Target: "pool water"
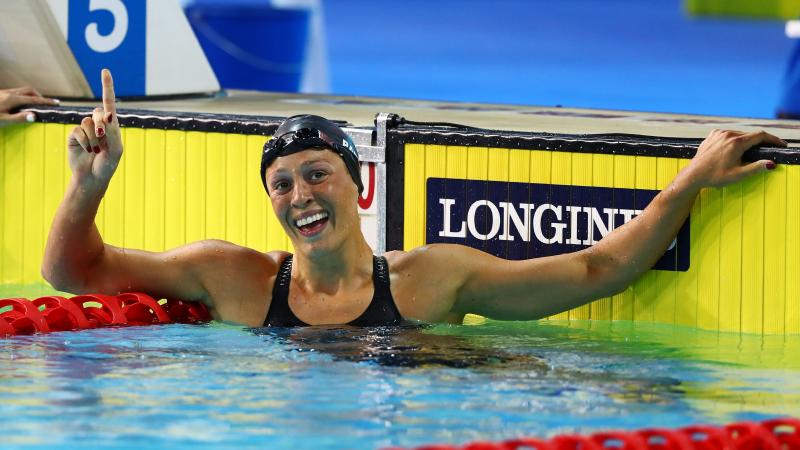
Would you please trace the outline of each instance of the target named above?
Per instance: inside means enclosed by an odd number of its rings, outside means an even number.
[[[757,420],[780,415],[800,416],[800,337],[743,336],[653,324],[622,322],[486,322],[476,325],[409,326],[365,329],[342,327],[249,330],[221,323],[100,329],[0,339],[0,414],[3,434],[0,446],[83,447],[87,445],[121,448],[371,448],[505,439],[521,435],[547,437],[558,433],[659,426],[676,427],[699,422],[717,424],[746,419]]]

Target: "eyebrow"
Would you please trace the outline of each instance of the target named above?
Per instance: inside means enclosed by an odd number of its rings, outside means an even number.
[[[301,162],[301,167],[306,167],[312,165],[316,163],[320,163],[320,162],[329,164],[329,162],[323,159],[313,159],[315,160],[305,161],[302,164]]]
[[[313,160],[305,161],[299,165],[303,168],[310,166],[317,163],[321,163],[330,164],[330,162],[323,159],[315,159]],[[277,168],[273,173],[277,175],[285,173],[290,172],[287,168]]]

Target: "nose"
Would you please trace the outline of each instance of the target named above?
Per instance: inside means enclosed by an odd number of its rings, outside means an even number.
[[[296,183],[293,190],[291,202],[293,207],[302,209],[309,205],[312,200],[312,195],[310,187],[307,183],[301,181]]]

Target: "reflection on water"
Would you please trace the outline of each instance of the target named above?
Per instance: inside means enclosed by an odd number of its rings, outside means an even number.
[[[253,329],[254,333],[268,338],[265,342],[273,342],[292,346],[298,352],[321,352],[339,360],[354,362],[371,363],[386,367],[407,367],[412,368],[438,366],[476,369],[491,366],[509,367],[516,364],[516,369],[546,370],[546,364],[537,358],[496,348],[473,344],[468,338],[452,335],[439,335],[425,331],[436,329],[431,325],[406,324],[401,326],[363,328],[346,326],[319,326],[303,328],[272,328],[268,327]]]
[[[320,326],[305,328],[261,328],[253,330],[256,334],[268,337],[268,342],[278,342],[290,345],[298,352],[319,352],[337,360],[378,365],[384,368],[399,367],[422,370],[431,370],[438,367],[466,369],[495,377],[524,376],[527,389],[535,388],[539,394],[558,395],[568,390],[593,390],[611,396],[620,401],[628,401],[669,403],[678,398],[674,394],[682,394],[680,380],[664,375],[631,376],[607,370],[598,371],[580,364],[579,358],[571,361],[562,354],[555,359],[539,348],[528,345],[511,346],[501,340],[489,341],[472,336],[436,333],[437,326],[425,325],[406,325],[394,327],[361,328],[342,326]]]
[[[778,339],[703,332],[666,326],[625,323],[487,323],[477,326],[407,326],[379,328],[323,327],[247,330],[217,323],[204,326],[175,325],[92,330],[0,339],[0,411],[6,443],[78,446],[85,442],[111,446],[233,446],[287,448],[314,446],[322,448],[365,448],[398,445],[411,447],[433,442],[461,443],[478,439],[501,439],[522,435],[548,436],[559,432],[652,426],[680,426],[698,422],[717,423],[779,415],[800,415],[800,337]]]

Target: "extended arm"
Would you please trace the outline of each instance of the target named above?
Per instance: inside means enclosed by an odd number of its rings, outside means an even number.
[[[475,313],[503,320],[532,320],[568,310],[593,300],[619,292],[651,268],[667,248],[688,216],[697,195],[702,188],[723,186],[774,167],[774,163],[766,159],[743,165],[741,155],[752,146],[764,143],[784,147],[786,142],[764,132],[747,133],[714,130],[700,146],[695,157],[647,207],[639,216],[610,233],[594,246],[578,252],[521,261],[508,261],[462,246],[431,246],[426,253],[428,271],[441,267],[448,267],[440,284],[454,290],[449,307],[438,310],[456,314]]]
[[[121,291],[144,290],[154,295],[200,300],[204,293],[196,274],[189,270],[191,260],[196,258],[200,250],[198,246],[181,248],[162,254],[118,248],[104,243],[95,224],[97,210],[121,158],[123,152],[111,73],[104,69],[102,76],[103,90],[103,108],[95,108],[92,117],[85,117],[80,125],[74,128],[68,140],[69,164],[72,171],[72,176],[64,197],[55,215],[49,234],[42,266],[42,275],[57,289],[76,293],[95,292],[115,294]]]

